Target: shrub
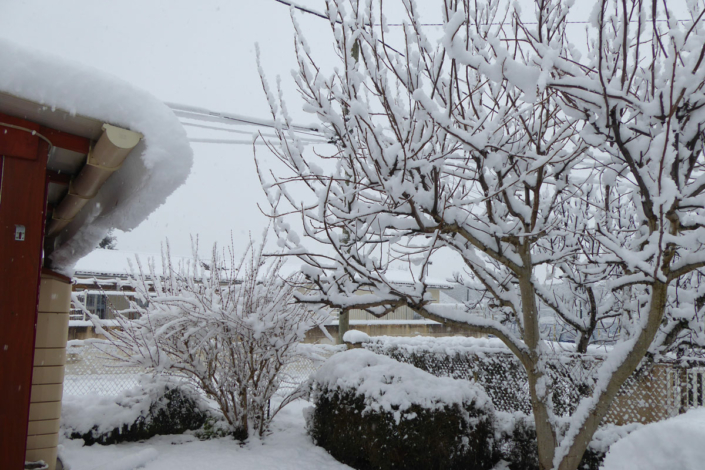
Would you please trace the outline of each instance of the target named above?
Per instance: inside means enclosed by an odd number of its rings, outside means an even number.
[[[199,389],[217,404],[234,437],[241,440],[247,439],[252,431],[262,436],[279,410],[303,393],[300,388],[279,386],[287,379],[286,368],[305,354],[299,345],[308,330],[323,323],[328,315],[313,311],[303,303],[298,303],[295,295],[306,295],[297,289],[297,275],[284,279],[280,275],[283,262],[282,258],[266,260],[262,250],[265,241],[258,250],[251,244],[239,262],[234,258],[232,246],[229,256],[223,256],[214,246],[209,264],[200,260],[195,249],[192,262],[174,265],[168,251],[162,256],[162,270],[159,274],[152,260],[146,272],[137,259],[138,271],[132,274],[131,281],[137,296],[129,311],[114,313],[120,327],[109,331],[101,329],[113,348],[104,350],[117,359],[149,369],[156,373],[182,377]],[[280,400],[270,409],[270,401],[278,392]],[[127,314],[139,313],[139,319],[130,320]]]
[[[477,386],[467,381],[435,377],[414,367],[368,351],[357,349],[332,356],[312,378],[312,398],[316,408],[309,414],[308,429],[316,443],[324,448],[340,461],[358,469],[442,469],[471,468],[479,470],[491,468],[496,461],[493,449],[493,408],[487,395]]]
[[[177,434],[201,428],[209,417],[207,406],[195,391],[187,387],[180,387],[157,380],[157,382],[143,382],[141,387],[127,392],[116,398],[77,397],[73,400],[67,400],[62,410],[62,426],[65,435],[73,439],[83,439],[86,445],[97,443],[105,445],[144,440],[156,435]]]

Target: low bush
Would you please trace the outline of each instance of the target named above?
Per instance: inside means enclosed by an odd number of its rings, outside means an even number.
[[[140,441],[157,435],[178,434],[202,428],[209,417],[208,409],[196,392],[187,387],[179,387],[162,382],[143,382],[141,387],[127,392],[116,398],[103,397],[96,399],[81,397],[66,400],[62,409],[62,428],[65,435],[72,439],[82,439],[87,446],[96,443],[105,445],[126,442]]]
[[[272,420],[283,407],[305,394],[305,390],[286,385],[288,367],[308,356],[300,346],[308,330],[323,324],[330,316],[324,311],[296,301],[296,297],[307,293],[298,289],[302,280],[300,273],[285,277],[282,272],[284,258],[267,258],[263,251],[266,241],[266,235],[259,248],[250,243],[240,261],[236,260],[234,247],[222,252],[214,245],[209,263],[199,259],[195,246],[193,259],[179,263],[171,259],[168,249],[162,255],[162,275],[151,259],[145,269],[138,259],[129,281],[135,290],[135,299],[130,301],[130,310],[112,312],[119,327],[112,329],[102,328],[100,320],[82,307],[108,341],[97,344],[113,358],[155,373],[181,377],[196,387],[219,408],[232,436],[243,441],[252,435],[263,436],[268,430]]]
[[[308,429],[314,440],[338,460],[359,470],[370,469],[450,469],[471,468],[480,470],[492,468],[497,459],[494,450],[493,408],[488,397],[481,388],[467,381],[435,377],[410,365],[364,350],[357,349],[333,355],[312,378],[312,400],[316,406],[308,416]]]

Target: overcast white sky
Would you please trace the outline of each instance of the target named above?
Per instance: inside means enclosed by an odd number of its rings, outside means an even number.
[[[279,73],[289,83],[289,72],[294,66],[289,9],[271,0],[244,1],[204,0],[195,1],[95,0],[65,0],[59,1],[3,1],[0,5],[0,35],[19,43],[109,72],[150,92],[163,101],[181,103],[254,116],[267,117],[267,107],[256,70],[254,44],[259,41],[265,67],[272,79]],[[254,168],[252,147],[245,145],[224,145],[193,143],[194,165],[190,178],[167,202],[131,233],[119,234],[118,247],[126,250],[158,252],[161,241],[168,236],[175,253],[187,254],[190,250],[190,234],[199,234],[202,246],[229,241],[231,229],[238,243],[244,242],[250,230],[259,234],[267,219],[257,209],[257,202],[265,202]],[[301,18],[303,26],[316,38],[329,27],[323,19]],[[219,133],[211,137],[249,139],[233,134]],[[190,135],[199,136],[203,134],[186,128]],[[294,89],[288,88],[293,101],[296,97]],[[304,0],[299,3],[317,4],[321,2]],[[303,120],[311,120],[300,113]]]
[[[311,118],[297,110],[297,96],[289,72],[294,68],[293,33],[288,7],[271,0],[134,0],[106,1],[102,0],[22,1],[0,2],[0,35],[24,46],[28,46],[107,71],[150,92],[163,101],[199,106],[215,110],[266,118],[268,110],[256,68],[254,43],[259,43],[264,67],[271,82],[278,75],[282,76],[292,112],[304,122],[311,122]],[[158,253],[160,244],[167,236],[175,252],[188,255],[190,249],[190,234],[198,234],[202,246],[228,242],[232,231],[237,245],[245,243],[250,230],[257,236],[268,221],[256,205],[266,202],[255,173],[252,146],[193,143],[194,165],[190,179],[167,202],[131,233],[118,233],[118,247],[127,250]],[[333,63],[329,24],[325,20],[308,15],[300,15],[299,20],[315,50],[324,62]],[[298,0],[299,4],[322,9],[323,0]],[[209,133],[209,137],[249,139],[236,134]],[[187,127],[190,136],[203,137],[204,133]]]
[[[264,67],[272,83],[277,75],[282,76],[290,108],[300,122],[312,122],[311,118],[297,109],[297,96],[289,73],[294,66],[292,30],[288,7],[271,0],[119,0],[6,1],[0,3],[0,35],[16,42],[106,71],[145,89],[164,101],[204,107],[215,110],[266,118],[268,110],[255,65],[255,41],[260,44]],[[190,178],[167,202],[131,233],[119,234],[118,247],[127,250],[158,253],[160,244],[167,236],[176,254],[188,254],[190,250],[189,234],[199,235],[202,246],[228,242],[232,231],[237,245],[245,243],[250,230],[257,236],[268,221],[256,206],[266,202],[255,173],[252,146],[193,143],[195,165]],[[301,13],[299,20],[318,56],[323,63],[334,64],[329,26],[325,20]],[[425,22],[439,22],[441,3],[435,0],[419,1]],[[574,19],[586,19],[592,2],[577,2],[581,6]],[[296,0],[300,4],[322,10],[324,0]],[[220,133],[211,137],[248,139],[237,135]],[[402,16],[389,11],[388,21],[398,21]],[[190,136],[203,137],[203,133],[187,128]],[[396,1],[384,2],[393,8]],[[527,5],[526,12],[530,14],[532,7]]]

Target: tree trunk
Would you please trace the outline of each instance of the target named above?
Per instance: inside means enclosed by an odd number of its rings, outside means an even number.
[[[521,296],[524,333],[525,342],[530,351],[530,365],[526,366],[537,437],[539,466],[540,470],[550,470],[553,466],[553,461],[556,445],[556,437],[549,418],[549,414],[546,402],[548,395],[548,389],[539,395],[538,389],[547,387],[539,387],[539,383],[544,376],[544,372],[538,368],[539,360],[542,354],[538,312],[538,307],[536,303],[536,294],[532,280],[533,270],[529,243],[525,243],[520,249],[523,265],[522,271],[518,277]]]
[[[239,391],[239,397],[241,409],[241,414],[239,417],[239,423],[237,415],[236,418],[235,427],[233,433],[233,438],[240,441],[244,441],[248,439],[249,435],[248,422],[248,416],[247,389],[245,387]]]
[[[349,309],[342,309],[339,315],[338,334],[338,344],[344,344],[343,338],[344,334],[349,330]]]
[[[597,325],[597,302],[592,287],[587,287],[586,292],[587,290],[588,297],[590,304],[590,312],[589,325],[587,330],[578,332],[579,336],[579,340],[577,344],[576,352],[583,354],[587,353],[587,349],[591,338]]]
[[[667,299],[668,283],[655,281],[652,286],[651,305],[648,313],[648,317],[644,327],[631,350],[623,361],[616,369],[602,394],[598,399],[595,407],[588,415],[565,456],[559,463],[558,470],[576,470],[591,439],[602,420],[609,410],[612,401],[627,378],[636,370],[651,344],[658,330],[664,314]]]

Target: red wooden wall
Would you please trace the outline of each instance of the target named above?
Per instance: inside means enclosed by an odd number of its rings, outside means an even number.
[[[17,470],[24,468],[24,462],[27,431],[39,285],[46,205],[46,172],[48,144],[30,133],[0,125],[0,243],[0,469]],[[16,224],[25,226],[25,240],[15,241]],[[3,122],[26,124],[23,120],[1,116]]]

